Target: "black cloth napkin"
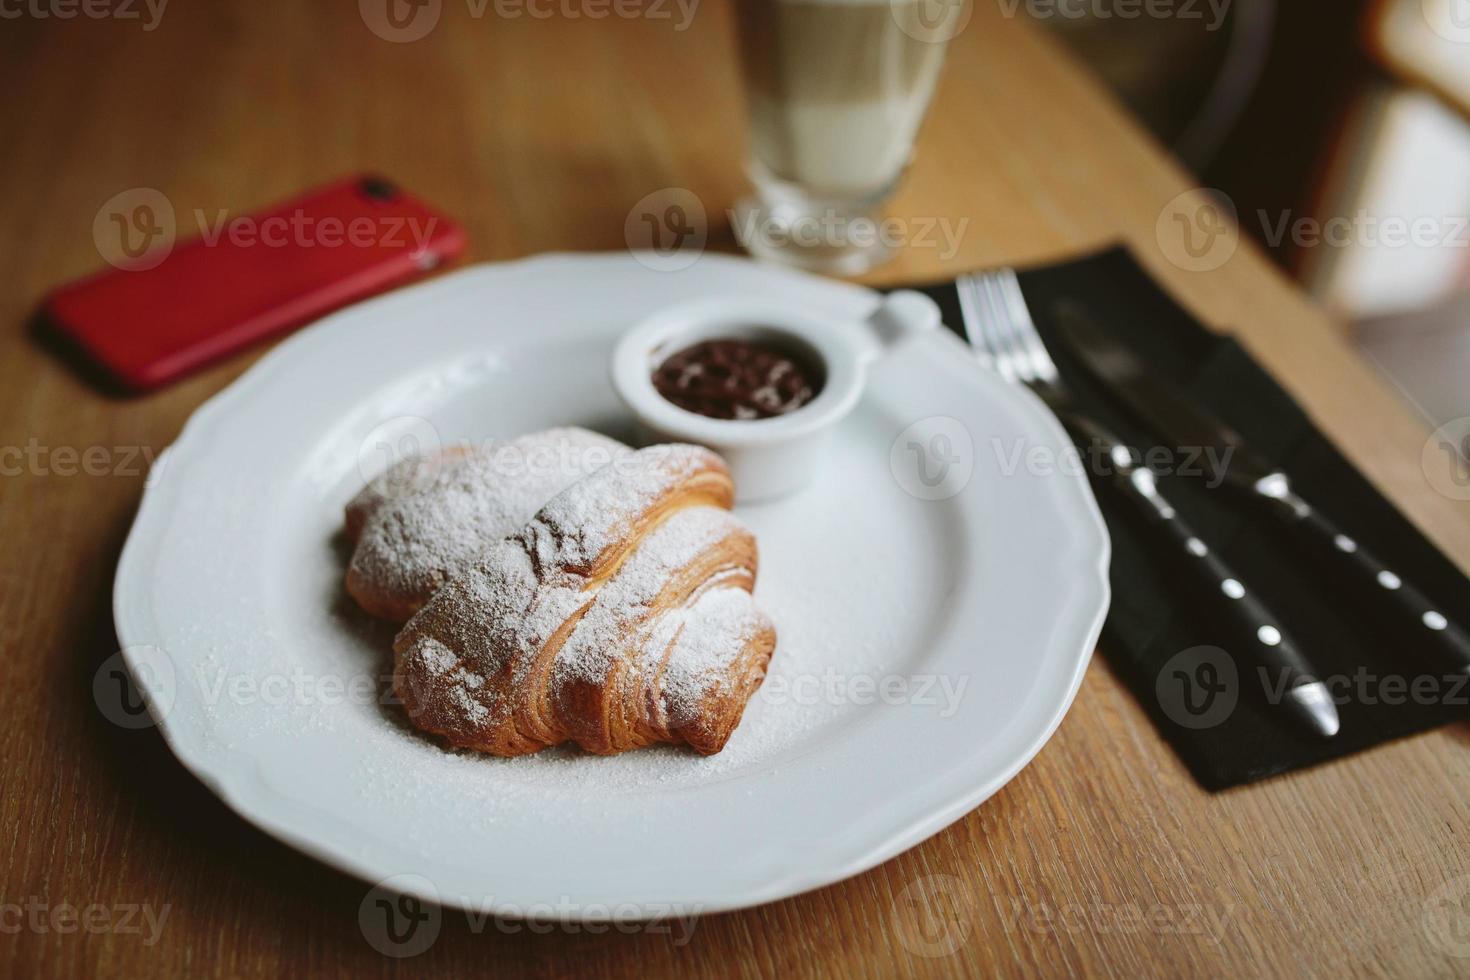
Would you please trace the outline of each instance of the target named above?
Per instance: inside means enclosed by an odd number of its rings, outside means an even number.
[[[1470,715],[1470,678],[1436,657],[1422,629],[1375,604],[1323,558],[1263,512],[1218,484],[1219,466],[1174,446],[1133,421],[1075,361],[1052,326],[1052,310],[1065,300],[1080,304],[1160,373],[1173,379],[1291,476],[1298,492],[1436,601],[1450,618],[1470,622],[1470,582],[1344,459],[1291,398],[1234,339],[1206,329],[1156,285],[1125,249],[1117,248],[1080,259],[1019,272],[1029,309],[1066,381],[1090,413],[1141,450],[1154,449],[1160,487],[1198,531],[1270,605],[1334,693],[1343,728],[1327,740],[1300,734],[1271,699],[1278,678],[1262,675],[1249,651],[1232,644],[1200,599],[1181,585],[1176,564],[1134,506],[1096,479],[1093,483],[1112,536],[1112,604],[1099,647],[1203,786],[1217,791],[1328,760]],[[963,332],[953,283],[917,286],[938,301],[952,330]]]

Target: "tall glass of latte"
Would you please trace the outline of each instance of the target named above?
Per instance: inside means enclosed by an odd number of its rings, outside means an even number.
[[[890,257],[894,235],[882,224],[881,208],[901,180],[940,72],[947,42],[965,12],[962,0],[735,0],[748,116],[748,169],[756,194],[736,207],[736,233],[751,254],[814,270],[848,275],[860,273]]]

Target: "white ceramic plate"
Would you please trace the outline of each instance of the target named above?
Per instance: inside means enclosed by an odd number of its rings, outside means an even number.
[[[635,255],[555,256],[474,268],[349,309],[288,340],[191,418],[146,494],[117,572],[114,615],[127,660],[176,756],[239,813],[271,834],[344,871],[446,904],[514,915],[552,909],[571,917],[732,909],[777,899],[860,873],[937,832],[991,796],[1036,754],[1062,719],[1080,682],[1106,611],[1109,541],[1085,480],[1049,467],[1068,442],[1036,399],[988,377],[944,331],[914,339],[876,365],[862,404],[843,424],[818,482],[791,499],[740,510],[761,540],[759,599],[779,626],[773,670],[723,754],[706,759],[663,747],[603,759],[557,750],[511,761],[450,753],[411,730],[378,688],[390,665],[391,630],[366,621],[344,597],[339,529],[343,502],[402,449],[578,422],[621,435],[627,422],[607,379],[607,357],[623,329],[665,305],[720,293],[755,294],[841,316],[861,317],[876,300],[866,289],[712,255],[679,272],[656,272]]]

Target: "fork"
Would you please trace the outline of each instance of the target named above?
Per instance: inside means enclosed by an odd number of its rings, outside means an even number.
[[[1240,576],[1194,531],[1158,487],[1154,475],[1134,449],[1081,409],[1060,375],[1035,326],[1015,271],[1004,268],[960,277],[956,282],[965,336],[980,362],[1008,383],[1024,385],[1041,398],[1078,443],[1103,448],[1114,470],[1114,480],[1103,482],[1136,503],[1170,549],[1177,551],[1188,578],[1227,630],[1265,668],[1279,672],[1285,692],[1283,701],[1299,724],[1320,737],[1332,737],[1341,727],[1331,694],[1265,603],[1245,586]]]

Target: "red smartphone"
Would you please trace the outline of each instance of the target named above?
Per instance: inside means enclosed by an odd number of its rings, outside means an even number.
[[[115,214],[100,214],[94,230],[100,241],[114,226],[124,250],[109,269],[58,288],[44,300],[44,324],[125,389],[148,391],[345,305],[416,278],[462,254],[467,240],[460,226],[379,176],[358,176],[319,188],[262,213],[238,217],[194,212],[199,235],[171,246],[174,224],[183,227],[188,219],[160,220],[157,210],[170,205],[160,195],[122,204]],[[162,240],[151,249],[138,247],[140,241]]]

